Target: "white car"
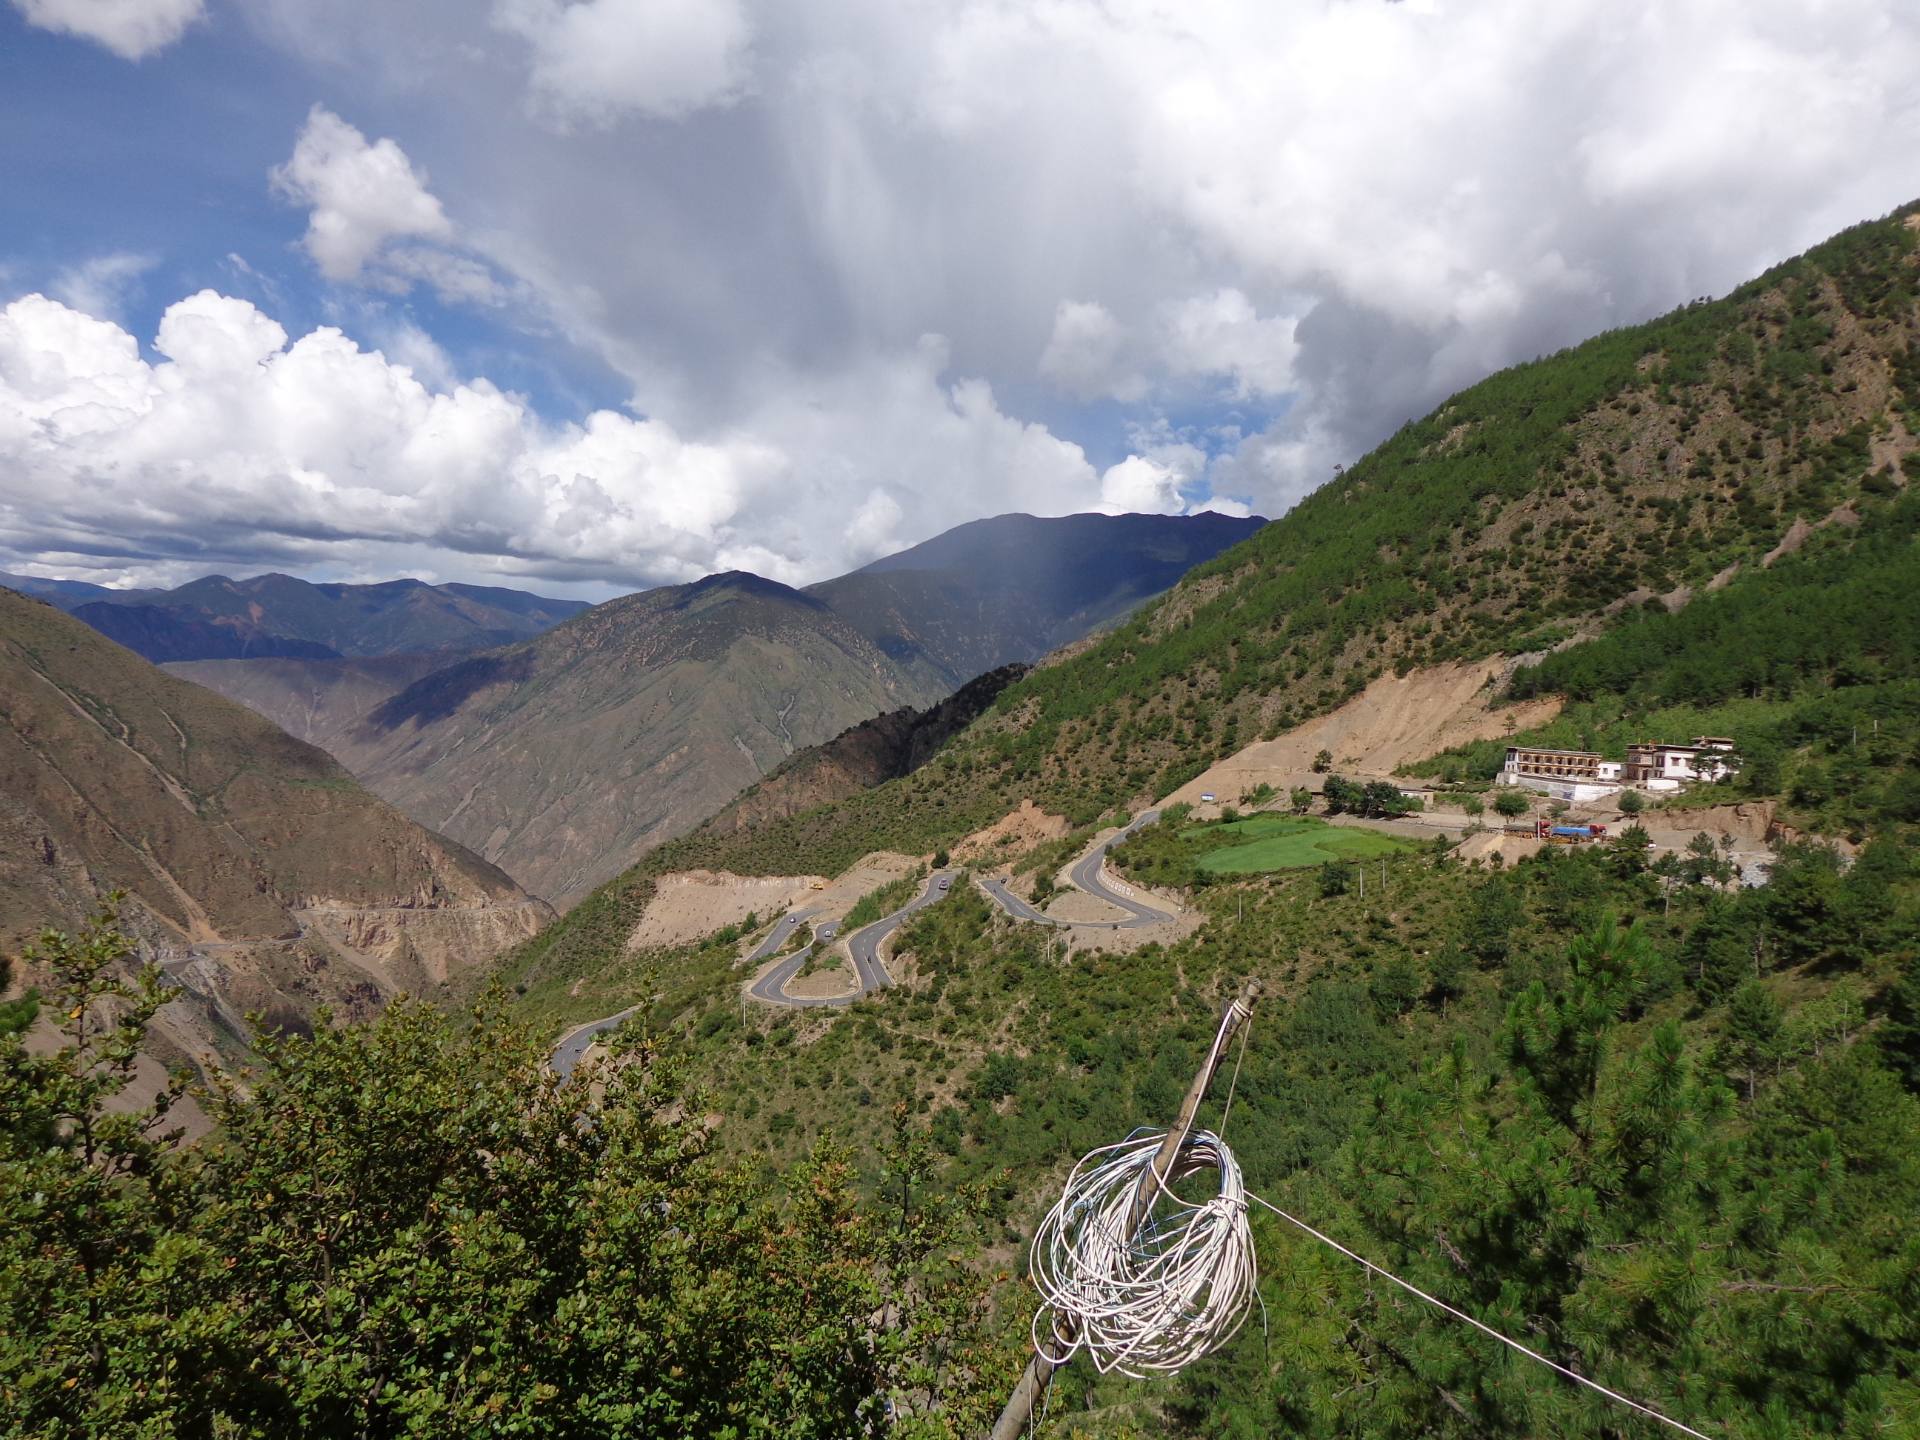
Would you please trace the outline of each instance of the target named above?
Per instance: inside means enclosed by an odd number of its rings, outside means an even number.
[[[1203,792],[1199,797],[1200,802],[1210,804],[1216,802],[1217,798],[1215,794],[1211,792]]]

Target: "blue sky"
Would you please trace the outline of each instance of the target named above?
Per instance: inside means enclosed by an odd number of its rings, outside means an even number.
[[[1920,192],[1920,15],[1889,0],[1758,0],[1675,7],[1651,0],[1158,4],[1145,0],[827,0],[803,8],[756,0],[0,0],[0,567],[126,585],[267,568],[350,580],[406,573],[597,595],[738,566],[797,583],[836,573],[985,513],[1212,507],[1277,514],[1403,422],[1486,372],[1733,284],[1770,262]]]

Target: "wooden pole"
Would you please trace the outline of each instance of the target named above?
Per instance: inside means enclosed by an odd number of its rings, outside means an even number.
[[[1147,1217],[1158,1190],[1191,1128],[1212,1079],[1227,1050],[1232,1035],[1249,1014],[1263,986],[1258,979],[1248,981],[1238,996],[1226,1003],[1210,1057],[1197,1074],[1184,1099],[1175,1125],[1164,1137],[1147,1174],[1142,1177],[1129,1208],[1125,1228],[1130,1237]],[[990,1434],[990,1440],[1015,1440],[1022,1435],[1058,1364],[1048,1356],[1036,1351]]]

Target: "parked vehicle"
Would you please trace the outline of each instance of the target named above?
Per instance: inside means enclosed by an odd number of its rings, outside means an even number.
[[[1540,821],[1537,825],[1538,838],[1557,844],[1577,844],[1604,841],[1607,835],[1607,827],[1603,824],[1554,825],[1547,821]]]

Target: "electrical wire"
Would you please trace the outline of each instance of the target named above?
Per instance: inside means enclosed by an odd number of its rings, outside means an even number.
[[[1238,1160],[1219,1134],[1196,1130],[1184,1136],[1163,1178],[1152,1168],[1165,1133],[1137,1131],[1128,1140],[1091,1151],[1075,1167],[1058,1200],[1036,1230],[1030,1271],[1042,1298],[1029,1329],[1035,1350],[1060,1366],[1084,1349],[1099,1371],[1137,1378],[1175,1373],[1233,1340],[1243,1326],[1257,1296],[1257,1260],[1248,1217],[1249,1200],[1407,1293],[1585,1388],[1697,1440],[1711,1437],[1562,1365],[1391,1273],[1244,1187]],[[1219,1173],[1218,1192],[1204,1202],[1188,1202],[1172,1192],[1170,1185],[1210,1170]],[[1224,1130],[1246,1049],[1244,1032],[1220,1127]],[[1212,1074],[1228,1029],[1223,1021],[1202,1073]],[[1145,1186],[1153,1192],[1140,1223],[1130,1225]]]
[[[1255,1300],[1256,1265],[1240,1168],[1231,1151],[1211,1132],[1190,1132],[1161,1179],[1153,1174],[1153,1160],[1165,1137],[1161,1132],[1138,1132],[1125,1141],[1090,1152],[1075,1168],[1060,1198],[1036,1231],[1031,1272],[1043,1299],[1031,1325],[1035,1349],[1060,1365],[1084,1349],[1100,1372],[1137,1377],[1174,1373],[1224,1345],[1239,1332]],[[1218,1193],[1200,1204],[1175,1195],[1169,1185],[1209,1170],[1219,1172]],[[1147,1220],[1129,1233],[1127,1219],[1143,1183],[1156,1189]]]
[[[1249,1198],[1286,1222],[1408,1293],[1571,1380],[1611,1400],[1698,1440],[1711,1440],[1711,1437],[1590,1379],[1505,1335],[1463,1311],[1418,1288],[1351,1250],[1256,1194]]]

